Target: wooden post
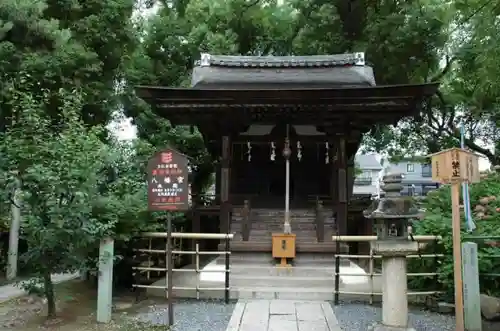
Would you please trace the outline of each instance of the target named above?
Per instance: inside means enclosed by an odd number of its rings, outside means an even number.
[[[348,209],[347,198],[347,163],[346,144],[346,140],[344,136],[342,136],[339,141],[338,166],[339,166],[338,173],[338,196],[337,219],[337,224],[339,235],[346,235]]]
[[[461,186],[460,182],[452,183],[451,190],[452,224],[453,248],[454,270],[455,300],[456,330],[456,331],[460,331],[464,330],[463,294],[462,266],[461,247],[461,235],[460,231],[461,226],[460,207],[460,192]]]
[[[355,156],[353,156],[347,163],[347,189],[346,187],[347,193],[347,199],[348,203],[352,198],[353,194],[354,183],[355,177],[355,159],[354,161]]]
[[[230,219],[231,207],[229,199],[230,183],[230,163],[231,145],[231,141],[229,136],[222,136],[222,149],[221,172],[221,177],[220,194],[221,199],[220,220],[220,224],[221,232],[226,233],[230,233]]]
[[[338,141],[333,139],[330,143],[331,148],[330,152],[331,166],[330,177],[331,175],[330,182],[330,188],[331,206],[333,215],[337,220],[337,209],[339,204],[338,199],[338,176],[339,162]]]
[[[99,252],[99,266],[98,287],[97,310],[97,322],[102,323],[108,323],[111,321],[112,307],[112,295],[113,281],[114,241],[111,237],[101,240]]]
[[[431,155],[432,159],[432,177],[433,181],[446,184],[451,184],[452,231],[453,241],[454,275],[455,299],[456,331],[465,331],[464,319],[463,284],[462,265],[461,242],[460,192],[462,182],[475,183],[479,182],[480,178],[478,167],[478,156],[461,148],[451,148]]]
[[[171,217],[168,217],[167,222],[167,235],[166,242],[167,250],[166,255],[167,277],[167,283],[168,317],[168,325],[172,326],[174,323],[173,288],[173,270],[175,267],[173,261],[173,256],[172,252],[174,248],[172,244],[173,244],[172,235],[172,222]]]
[[[195,233],[200,233],[201,231],[201,214],[197,207],[199,205],[195,205],[194,207],[193,205],[193,211],[192,216],[193,214],[192,232]],[[195,249],[197,243],[198,245],[198,240],[196,239],[191,239],[191,245],[193,252]],[[195,255],[190,256],[192,257],[191,263],[195,264],[195,259],[196,259]],[[201,248],[204,249],[204,247]]]

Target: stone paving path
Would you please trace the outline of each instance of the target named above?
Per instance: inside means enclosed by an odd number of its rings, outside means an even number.
[[[9,285],[0,286],[0,303],[13,299],[20,297],[26,294],[26,292],[15,284],[7,284]],[[73,274],[56,274],[52,275],[52,279],[55,285],[56,284],[66,281],[75,279],[80,277],[78,272]]]
[[[281,300],[252,300],[246,301],[240,300],[236,305],[226,331],[342,331],[329,303],[325,301],[303,301]]]

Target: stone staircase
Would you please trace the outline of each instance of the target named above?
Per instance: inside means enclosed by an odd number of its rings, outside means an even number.
[[[242,209],[234,209],[232,216],[231,231],[234,235],[231,245],[233,251],[250,251],[271,252],[272,234],[283,232],[284,216],[284,210],[280,209],[252,209],[250,216],[250,233],[248,241],[243,241],[243,237],[242,233],[244,226],[244,218]],[[332,253],[336,250],[331,238],[334,233],[334,222],[331,210],[327,209],[323,210],[324,220],[324,233],[323,240],[318,242],[316,231],[316,211],[312,208],[308,209],[294,209],[290,211],[290,215],[292,231],[296,236],[296,244],[298,252],[304,252],[317,253],[324,252]]]
[[[234,234],[234,238],[231,242],[230,267],[230,295],[232,299],[283,299],[306,300],[330,300],[334,299],[335,277],[335,259],[336,245],[332,240],[334,220],[330,217],[325,217],[325,233],[323,242],[317,242],[315,222],[315,209],[294,209],[290,212],[292,232],[297,235],[296,258],[291,262],[292,266],[288,268],[277,267],[278,261],[272,258],[272,233],[283,233],[284,210],[253,209],[250,216],[251,228],[248,242],[242,240],[242,233],[244,220],[242,210],[238,209],[233,210],[231,227],[230,231]],[[187,285],[192,286],[197,285],[201,288],[222,288],[224,284],[225,257],[221,255],[207,267],[214,268],[204,276],[210,275],[210,280],[195,280],[200,274],[180,273],[175,274],[174,284],[180,288],[174,292],[177,297],[197,297],[196,291],[181,289]],[[199,298],[223,298],[225,293],[221,290],[201,291]],[[340,259],[340,273],[349,273],[353,263],[346,259]],[[225,246],[223,242],[218,246],[221,251],[225,250]],[[165,296],[164,291],[157,291],[157,295]],[[331,215],[331,210],[325,210],[325,216]],[[341,252],[346,251],[346,245],[340,247]],[[347,286],[340,281],[340,288]],[[214,270],[221,274],[215,276]],[[160,284],[166,284],[164,280]]]
[[[272,233],[283,232],[284,216],[284,211],[275,209],[252,209],[250,216],[251,229],[249,241],[266,241],[271,240]],[[293,233],[297,234],[297,241],[306,242],[317,242],[315,220],[316,216],[315,209],[295,209],[290,211],[291,224]],[[242,240],[243,218],[241,209],[235,209],[233,212],[231,228],[231,232],[235,234],[235,240]],[[331,241],[331,237],[333,233],[334,220],[331,216],[331,210],[324,210],[323,212],[325,219],[325,232],[324,241]]]
[[[324,254],[315,260],[311,255],[307,257],[303,256],[295,260],[293,267],[289,268],[281,268],[275,266],[275,262],[249,263],[242,260],[236,260],[231,263],[230,283],[233,295],[243,299],[288,299],[311,300],[332,300],[334,295],[335,269],[335,264],[333,256],[328,257]],[[340,264],[342,268],[349,266],[351,262],[343,259]],[[252,253],[256,256],[260,253]]]
[[[240,210],[233,211],[231,231],[235,236],[231,243],[229,283],[231,299],[273,299],[314,300],[333,300],[335,292],[335,255],[336,245],[331,239],[333,232],[333,221],[330,217],[325,219],[325,236],[323,242],[318,242],[316,237],[315,218],[315,211],[303,209],[291,211],[292,232],[297,235],[297,251],[296,256],[291,263],[291,267],[284,268],[276,266],[279,262],[272,258],[272,232],[282,233],[283,229],[284,212],[280,210],[264,209],[253,209],[251,216],[251,229],[248,241],[242,241],[243,216]],[[223,289],[225,280],[225,256],[223,255],[206,265],[200,273],[194,273],[186,272],[174,273],[174,296],[181,298],[224,298],[224,293]],[[161,288],[165,283],[164,279],[152,285],[159,285],[158,289],[154,288],[148,289],[149,295],[164,296],[166,292]],[[353,263],[346,259],[340,259],[339,274],[348,274]],[[221,251],[225,250],[225,246],[223,242],[218,246]],[[339,277],[340,289],[346,286]],[[201,291],[197,292],[192,287],[199,287]],[[216,290],[206,290],[211,288]]]

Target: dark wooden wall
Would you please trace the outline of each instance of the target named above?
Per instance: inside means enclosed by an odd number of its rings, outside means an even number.
[[[285,194],[285,161],[282,155],[282,146],[276,146],[276,156],[274,161],[270,160],[271,150],[270,144],[257,143],[251,144],[250,161],[248,159],[248,149],[246,144],[234,143],[232,151],[230,194],[234,196],[249,197],[253,206],[273,207],[280,208],[283,203],[283,198]],[[298,160],[296,146],[292,146],[292,155],[290,159],[290,195],[293,206],[303,206],[314,196],[328,196],[330,192],[331,165],[325,163],[325,154],[324,147],[315,143],[302,145],[302,158]]]

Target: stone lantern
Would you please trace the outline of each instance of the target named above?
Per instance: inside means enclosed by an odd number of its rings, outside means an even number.
[[[406,256],[418,252],[418,242],[412,240],[409,232],[411,220],[422,216],[419,210],[415,205],[412,198],[401,196],[402,178],[401,174],[390,174],[383,177],[385,197],[374,201],[368,210],[364,210],[364,216],[372,220],[376,227],[377,239],[372,245],[375,254],[382,256],[382,322],[374,325],[371,330],[382,331],[394,331],[413,330],[408,324],[407,276],[407,269]]]

